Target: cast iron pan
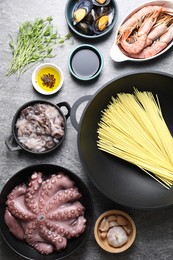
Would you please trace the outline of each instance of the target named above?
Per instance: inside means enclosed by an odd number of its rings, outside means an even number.
[[[18,254],[23,257],[30,260],[58,260],[63,259],[69,256],[82,246],[86,240],[90,232],[92,226],[93,218],[93,202],[89,191],[87,187],[81,179],[75,174],[69,170],[60,166],[56,165],[48,164],[39,164],[37,165],[33,165],[25,168],[16,173],[5,185],[2,190],[0,196],[0,230],[3,237],[6,242],[11,248],[13,250]],[[82,195],[81,202],[85,207],[85,217],[87,221],[86,229],[83,234],[76,238],[69,240],[66,248],[60,252],[55,252],[49,255],[42,255],[25,243],[19,240],[12,235],[9,230],[4,221],[4,215],[6,206],[5,203],[7,199],[7,196],[14,187],[22,183],[26,183],[31,175],[34,171],[38,171],[42,172],[44,176],[48,176],[55,173],[62,172],[70,177],[75,183]]]
[[[116,97],[116,93],[123,92],[133,93],[134,87],[142,91],[151,91],[154,95],[158,94],[159,99],[163,115],[172,135],[173,135],[173,76],[166,73],[154,72],[139,72],[125,75],[114,79],[98,90],[98,92],[92,96],[86,96],[77,100],[72,107],[71,112],[71,122],[78,132],[78,148],[81,161],[87,173],[97,188],[105,195],[112,200],[118,203],[129,207],[140,208],[156,208],[166,206],[173,204],[173,187],[169,191],[137,167],[123,160],[99,150],[98,149],[96,144],[97,140],[97,133],[96,133],[101,116],[101,111],[106,108],[111,99],[112,95]],[[77,108],[86,100],[88,101],[78,125],[76,117]]]
[[[16,151],[23,150],[32,154],[43,154],[48,153],[60,146],[64,139],[66,134],[67,129],[66,125],[66,121],[70,115],[70,111],[71,109],[70,105],[66,102],[61,102],[57,104],[56,105],[50,102],[42,100],[33,100],[35,101],[30,101],[21,106],[16,112],[13,118],[12,125],[12,134],[6,138],[5,143],[9,150],[13,152],[14,151]],[[59,112],[63,119],[64,123],[64,133],[63,137],[61,137],[57,143],[51,148],[41,152],[36,152],[29,149],[20,143],[18,137],[16,125],[16,123],[21,114],[21,111],[26,107],[35,105],[36,104],[45,104],[50,105],[56,108]],[[65,107],[67,111],[67,114],[64,115],[61,109],[63,107]]]

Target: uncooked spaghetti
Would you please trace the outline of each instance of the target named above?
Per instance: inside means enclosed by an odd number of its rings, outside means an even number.
[[[116,156],[129,162],[136,165],[153,178],[159,182],[165,187],[169,189],[173,184],[173,139],[164,119],[161,110],[157,95],[156,99],[151,92],[141,92],[135,89],[134,94],[124,93],[119,93],[115,99],[113,96],[110,103],[102,113],[102,115],[98,130],[98,140],[97,145],[99,149]]]

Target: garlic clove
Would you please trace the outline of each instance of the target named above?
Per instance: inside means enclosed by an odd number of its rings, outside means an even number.
[[[104,232],[109,230],[109,223],[105,217],[101,222],[99,229],[100,231]]]
[[[126,232],[129,236],[130,235],[132,231],[131,227],[128,225],[124,225],[123,228]]]
[[[101,232],[100,235],[101,238],[104,239],[107,237],[107,232]]]
[[[109,222],[112,221],[116,221],[116,216],[115,215],[111,215],[107,217],[107,221]]]
[[[117,226],[119,226],[119,224],[115,221],[110,221],[109,224],[109,228]]]
[[[128,224],[128,220],[124,217],[119,215],[117,217],[117,223],[122,226],[127,225]]]

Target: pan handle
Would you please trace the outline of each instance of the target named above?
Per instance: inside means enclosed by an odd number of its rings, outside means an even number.
[[[65,102],[61,102],[56,105],[60,108],[62,107],[66,107],[67,111],[67,114],[64,114],[64,115],[67,120],[70,115],[71,108],[69,104],[68,103],[64,101]]]
[[[17,145],[13,146],[13,145],[15,142],[15,141],[12,134],[10,136],[5,139],[5,143],[9,150],[13,152],[14,151],[18,151],[22,149],[19,145]]]
[[[88,95],[80,97],[77,101],[76,100],[71,109],[71,113],[70,116],[71,122],[74,128],[78,131],[79,129],[79,124],[76,117],[77,115],[77,110],[78,108],[83,102],[91,100],[92,95]]]

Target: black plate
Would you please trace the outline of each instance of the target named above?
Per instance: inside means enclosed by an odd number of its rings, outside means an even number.
[[[92,226],[93,218],[93,204],[90,193],[88,189],[82,180],[76,175],[70,171],[64,168],[57,165],[47,164],[40,164],[38,165],[34,165],[23,169],[18,172],[7,182],[2,190],[0,197],[0,230],[3,237],[7,244],[18,254],[23,257],[27,259],[34,260],[59,260],[69,256],[82,246],[82,245],[86,240],[90,232]],[[46,176],[53,174],[55,174],[60,171],[64,173],[70,177],[75,183],[82,195],[81,202],[85,207],[85,217],[87,221],[86,228],[83,234],[76,238],[69,240],[66,248],[60,252],[55,252],[51,254],[46,256],[42,255],[32,248],[25,243],[19,240],[12,235],[9,230],[4,221],[4,215],[6,207],[5,203],[7,199],[7,196],[14,187],[22,183],[27,182],[33,171],[40,171]]]
[[[133,93],[134,87],[135,87],[139,90],[151,91],[154,95],[158,94],[163,115],[172,134],[173,134],[173,76],[165,73],[153,72],[145,72],[141,73],[136,73],[125,75],[109,82],[98,91],[95,95],[90,97],[91,100],[88,103],[82,115],[78,128],[78,147],[81,160],[86,171],[97,188],[110,199],[116,202],[126,206],[138,208],[154,208],[161,207],[173,204],[173,189],[168,190],[158,183],[137,167],[129,163],[114,156],[108,154],[102,151],[98,150],[96,143],[97,139],[97,130],[101,115],[101,111],[106,108],[112,97],[113,96],[120,92],[126,92]],[[77,100],[72,108],[72,115],[74,112],[74,107],[80,104]]]

